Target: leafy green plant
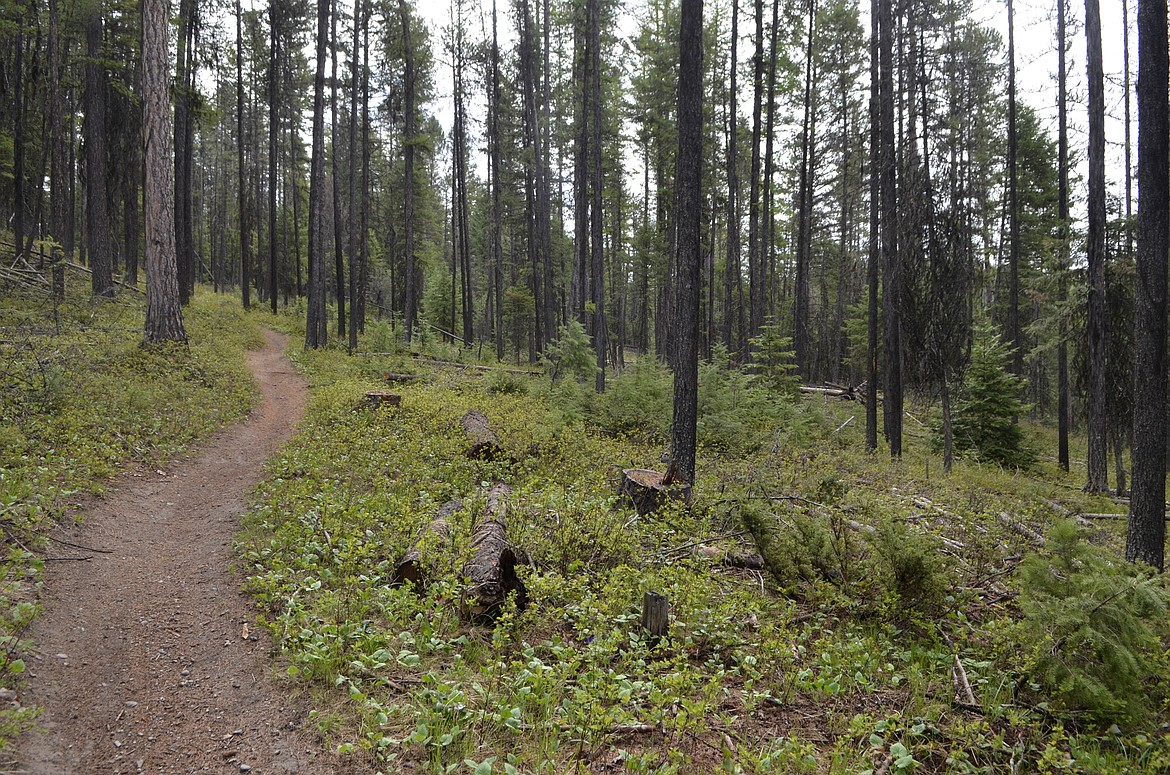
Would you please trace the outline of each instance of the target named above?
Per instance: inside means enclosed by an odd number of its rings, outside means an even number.
[[[654,441],[668,437],[673,408],[673,379],[669,371],[653,357],[640,357],[609,381],[606,392],[598,399],[594,421],[607,433],[646,437]]]

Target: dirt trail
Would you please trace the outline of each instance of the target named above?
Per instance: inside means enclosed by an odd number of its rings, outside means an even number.
[[[264,349],[249,354],[249,362],[264,398],[248,420],[218,433],[190,456],[172,461],[164,471],[149,469],[116,479],[105,495],[83,506],[84,526],[60,537],[77,544],[102,549],[110,553],[55,547],[54,554],[93,557],[90,561],[48,563],[44,612],[32,629],[37,652],[29,661],[29,680],[21,702],[44,707],[38,730],[23,736],[18,771],[37,774],[245,772],[256,773],[332,773],[343,769],[307,735],[300,732],[307,710],[289,699],[270,676],[268,638],[254,623],[253,606],[240,591],[240,576],[229,570],[232,539],[249,490],[258,482],[263,463],[291,433],[305,406],[306,385],[282,354],[286,337],[269,331]]]

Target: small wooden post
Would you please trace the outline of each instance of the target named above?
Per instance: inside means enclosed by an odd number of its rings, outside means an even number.
[[[669,604],[667,596],[651,591],[647,591],[644,596],[642,616],[642,628],[650,635],[652,642],[656,643],[661,638],[666,636],[668,628],[669,616]]]

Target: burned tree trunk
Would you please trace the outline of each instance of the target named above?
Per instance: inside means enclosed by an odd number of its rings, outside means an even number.
[[[463,618],[482,623],[489,623],[495,619],[510,593],[515,592],[517,608],[522,611],[527,606],[527,593],[524,583],[516,574],[517,556],[506,540],[506,505],[503,500],[512,492],[506,484],[496,484],[489,495],[485,518],[474,527],[471,538],[472,558],[464,565],[463,574],[469,581],[463,593],[460,605]]]
[[[471,444],[466,453],[467,457],[471,459],[490,461],[505,457],[503,448],[487,417],[477,410],[470,410],[463,416],[461,422]]]
[[[441,507],[408,552],[403,557],[395,569],[391,582],[392,586],[399,586],[410,581],[418,592],[422,592],[426,586],[429,567],[424,563],[423,555],[432,551],[434,546],[448,540],[451,532],[449,519],[463,507],[459,500],[450,500]]]

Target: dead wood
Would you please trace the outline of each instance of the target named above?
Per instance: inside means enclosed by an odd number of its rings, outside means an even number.
[[[696,556],[706,558],[727,567],[751,570],[765,570],[766,566],[762,556],[756,552],[726,551],[715,547],[701,546],[694,551]]]
[[[641,623],[642,629],[655,641],[667,635],[669,621],[669,604],[667,596],[647,590],[644,595]]]
[[[490,491],[485,517],[475,525],[471,538],[471,559],[464,565],[463,574],[469,581],[461,597],[461,612],[465,619],[481,623],[491,623],[501,610],[509,594],[515,592],[517,608],[524,611],[528,601],[526,587],[516,573],[516,567],[519,563],[517,554],[508,543],[506,536],[506,499],[511,491],[506,484],[498,484]]]
[[[618,492],[630,499],[639,515],[645,516],[657,510],[670,500],[679,501],[689,506],[692,501],[692,486],[679,478],[671,483],[666,482],[665,476],[658,472],[646,469],[624,469]]]
[[[1001,511],[996,514],[997,518],[1000,523],[1017,533],[1027,538],[1033,543],[1040,546],[1045,545],[1046,539],[1039,531]]]
[[[376,409],[385,406],[400,406],[402,398],[400,394],[394,393],[387,391],[374,390],[365,392],[365,402],[368,407]]]
[[[454,367],[462,369],[469,369],[482,372],[500,371],[506,373],[525,376],[539,376],[540,372],[536,371],[512,368],[500,366],[494,366],[454,362],[434,358],[417,353],[412,353],[410,357],[422,362],[437,365]]]
[[[396,567],[391,580],[392,586],[399,586],[408,581],[412,583],[417,591],[421,592],[425,589],[428,573],[431,569],[423,561],[423,549],[432,552],[435,544],[441,544],[449,539],[451,531],[450,518],[463,507],[459,500],[450,500],[439,509],[418,538]]]
[[[390,383],[405,383],[414,381],[418,379],[419,375],[415,374],[397,373],[383,373],[383,379]]]
[[[472,410],[464,414],[461,420],[463,428],[471,443],[466,452],[467,457],[471,459],[490,461],[505,457],[503,448],[497,435],[491,427],[488,418],[481,412],[477,410]]]

